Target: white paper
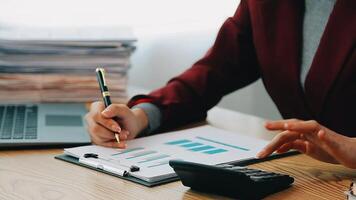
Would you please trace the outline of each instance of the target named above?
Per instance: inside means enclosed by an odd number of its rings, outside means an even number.
[[[127,26],[113,27],[63,27],[57,28],[21,26],[23,27],[10,27],[4,28],[0,30],[0,40],[25,43],[26,42],[31,43],[33,42],[45,44],[49,42],[51,44],[58,42],[58,44],[74,45],[86,43],[83,44],[102,44],[106,45],[111,44],[115,44],[119,41],[124,41],[131,42],[136,41],[136,39],[131,28]]]
[[[183,130],[136,139],[128,142],[128,149],[113,149],[93,145],[67,149],[65,149],[65,153],[80,158],[86,153],[93,153],[98,154],[100,159],[126,166],[135,165],[140,167],[140,171],[129,173],[131,175],[149,182],[160,180],[168,177],[175,176],[173,169],[168,164],[169,160],[176,159],[193,162],[212,165],[254,157],[268,142],[268,141],[246,136],[241,134],[226,131],[207,125],[205,126]]]

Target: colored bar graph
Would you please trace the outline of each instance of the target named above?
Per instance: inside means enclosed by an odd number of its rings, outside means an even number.
[[[143,152],[142,152],[135,154],[131,157],[125,158],[127,159],[131,159],[143,156],[151,154],[156,153],[156,151],[145,151]]]
[[[207,145],[205,146],[203,146],[189,149],[189,150],[194,151],[202,151],[215,148],[215,147]]]
[[[179,140],[171,141],[164,144],[172,145],[176,145],[178,146],[194,152],[200,152],[206,154],[216,154],[226,152],[228,151],[228,149],[216,147],[212,146],[208,144],[201,143],[200,141],[194,141],[187,139],[181,139]],[[250,151],[250,149],[239,146],[233,145],[207,138],[198,136],[197,135],[197,139],[212,143],[219,145],[221,145],[232,148],[245,151]]]
[[[127,149],[122,151],[118,153],[112,154],[112,156],[119,155],[131,152],[138,150],[141,150],[145,148],[142,147],[136,147],[138,148]]]
[[[151,157],[137,163],[144,163],[157,160],[164,158],[166,158],[170,156],[168,155],[160,155],[152,157]]]
[[[185,147],[189,148],[192,147],[204,145],[202,143],[192,142],[194,143],[190,143],[181,145],[181,147]]]
[[[215,149],[213,150],[205,151],[202,153],[209,154],[215,154],[225,152],[229,151],[228,150],[222,149]]]
[[[206,141],[221,145],[222,145],[233,148],[246,151],[250,151],[251,150],[243,147],[232,145],[225,143],[210,139],[198,136],[196,138]]]
[[[178,140],[165,143],[165,144],[172,145],[176,145],[190,142],[192,141],[185,139],[181,139],[183,140]]]

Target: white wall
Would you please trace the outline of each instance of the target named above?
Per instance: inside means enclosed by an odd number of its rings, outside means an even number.
[[[133,56],[132,68],[130,72],[130,83],[139,86],[149,89],[153,89],[164,85],[169,78],[185,70],[201,57],[212,44],[219,28],[225,19],[233,14],[239,2],[238,0],[163,0],[152,0],[148,1],[138,0],[58,0],[54,1],[42,0],[0,0],[0,29],[3,24],[20,25],[43,26],[80,26],[84,25],[95,26],[131,25],[138,39],[137,50]],[[260,81],[259,82],[225,97],[219,106],[236,110],[268,118],[276,119],[281,117],[266,93]]]

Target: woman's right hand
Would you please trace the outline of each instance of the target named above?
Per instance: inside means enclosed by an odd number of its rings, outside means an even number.
[[[118,148],[126,148],[125,140],[133,139],[148,126],[148,120],[147,116],[143,110],[139,108],[135,109],[131,109],[124,104],[113,104],[105,109],[103,102],[98,102],[91,103],[90,111],[86,114],[85,118],[87,123],[87,129],[90,135],[92,143],[103,146],[107,147]],[[116,142],[115,135],[118,131],[120,138],[120,143]]]
[[[356,157],[354,156],[356,151],[356,138],[347,137],[333,131],[323,126],[316,121],[312,120],[306,121],[294,119],[287,120],[283,120],[270,122],[266,123],[266,128],[270,130],[277,130],[281,131],[256,157],[263,158],[269,155],[275,151],[278,153],[284,153],[291,149],[294,149],[306,154],[316,159],[326,162],[337,164],[342,164],[347,167],[356,169]]]

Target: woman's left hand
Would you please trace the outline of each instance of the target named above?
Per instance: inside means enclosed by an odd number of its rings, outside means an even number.
[[[282,153],[292,149],[297,150],[316,159],[326,162],[340,164],[352,168],[356,168],[356,138],[350,138],[339,134],[321,125],[317,122],[313,120],[305,121],[294,119],[287,120],[267,122],[265,127],[270,130],[281,131],[262,151],[258,153],[257,157],[262,158],[267,156],[276,151],[278,153]]]

